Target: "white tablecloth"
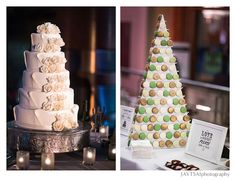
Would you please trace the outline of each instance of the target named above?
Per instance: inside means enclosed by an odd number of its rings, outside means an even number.
[[[224,170],[228,169],[224,166],[224,162],[227,160],[222,158],[220,164],[218,165],[212,163],[184,153],[185,149],[184,148],[164,149],[159,149],[155,150],[154,157],[151,159],[133,159],[132,156],[132,151],[131,149],[127,147],[127,136],[125,136],[121,135],[121,169],[124,170],[153,170],[157,169],[161,170],[165,170],[169,169],[165,167],[165,163],[174,159],[180,160],[185,163],[190,164],[192,164],[200,168],[200,170]]]

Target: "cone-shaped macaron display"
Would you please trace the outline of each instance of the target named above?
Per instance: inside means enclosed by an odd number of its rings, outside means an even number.
[[[164,148],[183,147],[186,145],[188,134],[190,127],[188,112],[183,94],[182,93],[182,85],[179,78],[178,72],[176,69],[176,58],[173,53],[172,49],[173,43],[165,23],[164,16],[159,14],[156,29],[150,50],[150,54],[147,61],[145,74],[141,86],[141,93],[138,102],[138,106],[135,113],[133,127],[132,125],[131,133],[129,137],[131,141],[142,140],[149,140],[154,148]]]

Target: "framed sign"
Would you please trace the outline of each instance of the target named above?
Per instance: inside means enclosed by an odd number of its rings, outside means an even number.
[[[130,129],[132,125],[134,114],[135,109],[131,107],[121,105],[121,117],[120,115],[121,119],[120,121],[121,125],[120,123],[121,130],[121,134],[128,136],[130,132]]]
[[[221,158],[222,153],[225,140],[227,132],[227,128],[221,126],[206,122],[195,119],[193,119],[191,129],[189,134],[188,141],[186,148],[186,153],[200,158],[214,163],[218,164]]]

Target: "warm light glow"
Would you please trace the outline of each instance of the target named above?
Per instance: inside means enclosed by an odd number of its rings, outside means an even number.
[[[115,154],[116,152],[116,148],[113,148],[112,150],[112,154]]]
[[[95,51],[96,47],[96,26],[95,15],[94,13],[92,14],[93,18],[91,25],[91,33],[90,35],[91,39],[90,46],[91,44],[90,49],[91,49],[90,54],[90,73],[94,74],[95,73],[96,65],[96,55]]]
[[[196,109],[204,111],[210,111],[212,109],[208,106],[200,105],[196,105]]]
[[[52,164],[51,163],[51,160],[48,158],[45,159],[45,164],[48,165]]]
[[[21,163],[23,163],[24,162],[24,158],[23,157],[19,157],[18,161]]]
[[[100,133],[104,134],[105,132],[105,128],[103,127],[101,128],[100,129]]]
[[[91,159],[93,156],[92,152],[88,151],[90,152],[87,152],[87,157]]]
[[[90,103],[90,107],[95,107],[95,89],[93,86],[91,89]],[[90,108],[90,116],[94,115],[93,114],[93,108]]]

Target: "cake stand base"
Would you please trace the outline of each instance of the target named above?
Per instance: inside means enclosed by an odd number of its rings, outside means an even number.
[[[83,147],[89,146],[90,140],[89,130],[78,127],[78,128],[66,131],[61,132],[45,131],[25,129],[20,127],[16,126],[14,122],[13,122],[8,123],[7,137],[8,149],[13,151],[20,150],[24,150],[29,151],[33,153],[59,153],[70,152],[79,150],[83,149]]]

